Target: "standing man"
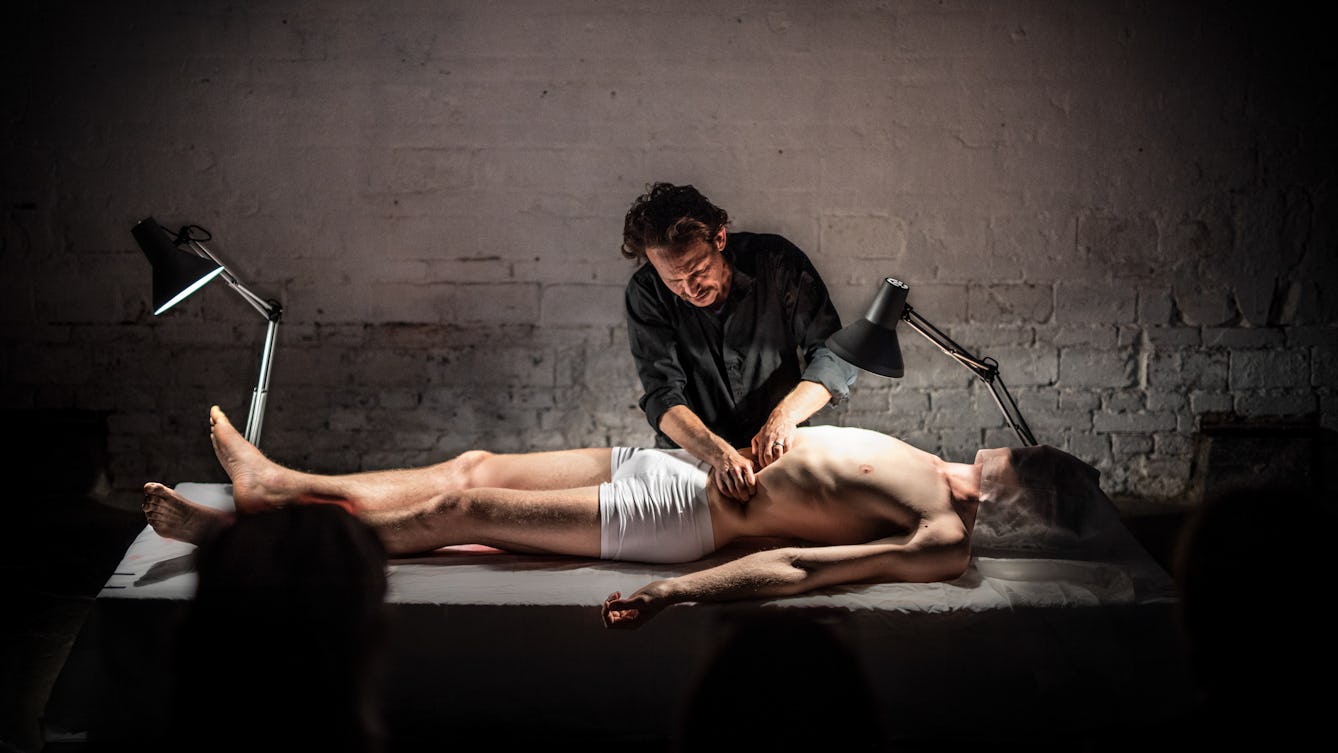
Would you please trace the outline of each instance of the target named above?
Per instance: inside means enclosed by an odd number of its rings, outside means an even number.
[[[846,399],[858,369],[833,355],[823,343],[842,326],[822,279],[802,250],[779,235],[727,231],[728,215],[691,186],[656,183],[626,213],[622,255],[643,263],[626,286],[625,301],[630,347],[644,390],[640,405],[657,436],[657,448],[681,447],[713,468],[714,483],[724,495],[745,502],[756,490],[755,473],[784,455],[797,429],[822,407]],[[751,457],[738,451],[750,447]]]

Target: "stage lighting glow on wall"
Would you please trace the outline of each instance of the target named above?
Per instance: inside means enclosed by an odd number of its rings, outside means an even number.
[[[907,303],[909,285],[897,279],[886,276],[879,291],[864,317],[848,325],[828,338],[826,345],[837,356],[860,368],[886,377],[899,378],[904,375],[904,365],[896,328],[903,321],[949,356],[971,371],[990,388],[991,393],[1006,421],[1026,446],[1037,446],[1035,438],[999,374],[997,362],[991,358],[982,358],[972,355],[927,321]]]
[[[154,315],[161,315],[216,278],[223,280],[266,318],[268,323],[257,385],[253,391],[245,432],[246,438],[258,447],[267,397],[277,326],[282,316],[282,306],[274,299],[263,299],[245,287],[237,278],[203,243],[213,238],[208,231],[197,225],[184,225],[175,235],[149,216],[132,227],[132,235],[152,266]]]

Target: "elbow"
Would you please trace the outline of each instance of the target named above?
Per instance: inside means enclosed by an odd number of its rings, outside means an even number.
[[[945,557],[943,576],[939,580],[954,580],[964,575],[970,564],[970,547],[968,537],[963,537],[961,541],[951,544]]]
[[[903,580],[924,583],[950,581],[961,577],[967,570],[970,560],[970,538],[962,527],[958,526],[939,531],[921,540],[906,565]]]
[[[963,531],[958,535],[947,535],[933,546],[933,555],[928,562],[926,582],[947,581],[959,578],[966,572],[970,562],[970,543],[968,535]]]
[[[770,551],[769,555],[773,560],[772,567],[768,568],[771,575],[771,587],[775,589],[779,595],[796,595],[810,590],[813,586],[813,579],[819,567],[818,563],[810,562],[804,557],[806,553],[804,547],[783,547]]]

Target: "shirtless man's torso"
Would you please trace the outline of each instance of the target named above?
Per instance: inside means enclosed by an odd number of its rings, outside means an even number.
[[[948,462],[883,433],[850,427],[817,426],[800,428],[787,453],[757,474],[757,494],[744,504],[723,496],[712,482],[707,489],[717,547],[739,538],[756,537],[792,538],[827,545],[863,543],[911,533],[921,524],[955,518],[965,532],[973,526],[979,482],[979,467]]]

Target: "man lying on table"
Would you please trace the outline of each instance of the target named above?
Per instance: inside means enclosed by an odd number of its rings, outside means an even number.
[[[959,577],[969,564],[969,538],[981,499],[982,469],[1019,450],[980,450],[973,464],[949,462],[885,434],[859,428],[822,426],[800,428],[789,451],[759,470],[756,494],[745,503],[726,497],[709,478],[709,467],[684,451],[618,447],[512,454],[468,451],[448,461],[424,467],[341,475],[315,475],[287,468],[267,458],[214,406],[210,412],[211,442],[231,481],[237,516],[302,502],[339,504],[371,524],[392,557],[422,553],[450,545],[481,544],[516,553],[542,553],[657,563],[695,561],[734,541],[753,537],[784,538],[812,543],[757,551],[708,569],[647,584],[626,598],[616,591],[602,602],[602,619],[607,627],[637,627],[672,604],[785,596],[848,583],[945,581]],[[160,536],[200,544],[230,522],[235,515],[191,502],[161,483],[146,483],[143,508],[150,525]]]

